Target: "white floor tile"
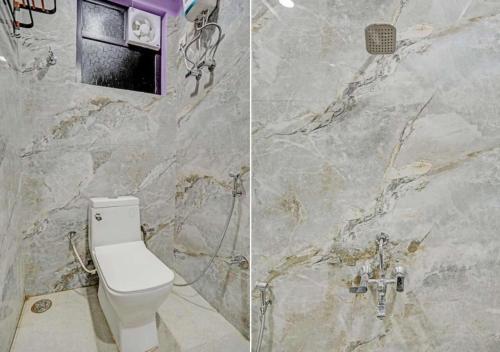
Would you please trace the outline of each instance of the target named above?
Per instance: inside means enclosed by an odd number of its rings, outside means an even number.
[[[97,298],[97,287],[91,287],[67,291],[31,298],[26,301],[14,341],[11,352],[119,352],[106,323]],[[249,342],[191,287],[179,288],[175,287],[159,310],[157,318],[159,328],[160,352],[230,352],[249,352]],[[52,306],[47,312],[39,314],[31,312],[31,306],[37,299],[47,298],[52,300]]]

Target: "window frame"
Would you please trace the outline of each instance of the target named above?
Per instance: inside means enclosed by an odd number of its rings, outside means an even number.
[[[111,45],[119,46],[131,50],[129,45],[126,42],[126,31],[128,27],[128,19],[126,15],[128,8],[123,6],[113,4],[107,1],[99,0],[77,0],[76,53],[76,78],[78,83],[93,85],[91,84],[82,82],[82,66],[83,44],[84,39],[96,41]],[[115,38],[97,35],[86,32],[83,29],[83,2],[91,3],[100,6],[104,6],[122,13],[124,21],[124,30],[122,34],[122,40],[118,40]],[[152,94],[161,95],[161,51],[154,53],[155,59],[155,78],[155,93],[133,90],[124,88],[95,85],[96,86],[108,88],[130,90],[135,92],[139,92],[147,94]],[[140,50],[151,50],[146,48],[140,48]]]

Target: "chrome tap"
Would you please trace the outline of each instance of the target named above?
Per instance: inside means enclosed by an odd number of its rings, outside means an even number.
[[[245,270],[249,269],[249,262],[247,258],[245,256],[241,255],[235,255],[237,256],[233,256],[228,260],[225,262],[229,265],[233,265],[237,264],[241,269],[245,269]]]
[[[229,173],[229,175],[233,180],[233,190],[232,192],[234,197],[241,196],[245,194],[245,192],[243,186],[243,182],[241,178],[241,174],[239,173]]]
[[[268,297],[269,283],[265,282],[257,282],[256,285],[256,289],[258,289],[260,293],[261,303],[260,311],[262,315],[266,315],[265,314],[267,310],[268,306],[272,304],[272,300]]]
[[[379,258],[379,278],[373,278],[373,272],[370,265],[365,265],[359,270],[358,274],[360,277],[360,282],[359,286],[354,286],[350,288],[350,292],[358,294],[358,292],[362,294],[368,292],[368,286],[372,286],[376,287],[378,297],[377,308],[377,317],[382,320],[386,315],[386,297],[388,285],[396,284],[396,292],[404,292],[404,282],[406,275],[405,269],[399,265],[394,269],[393,278],[386,278],[384,259],[384,248],[389,241],[389,236],[383,232],[377,236],[377,242]]]

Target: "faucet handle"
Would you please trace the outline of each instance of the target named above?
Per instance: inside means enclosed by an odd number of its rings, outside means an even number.
[[[396,288],[397,292],[403,292],[404,290],[404,283],[406,275],[406,270],[401,266],[396,266],[394,270],[394,274],[396,278]]]
[[[371,266],[370,264],[366,264],[362,266],[361,266],[358,272],[358,273],[361,277],[365,275],[371,276],[373,271]]]
[[[368,290],[368,288],[364,286],[354,286],[349,288],[349,292],[352,293],[356,294],[361,293],[366,293]]]
[[[359,286],[353,286],[349,288],[349,291],[356,294],[361,293],[366,293],[368,290],[368,285],[369,279],[372,274],[372,269],[371,265],[368,264],[361,266],[358,271],[358,274],[360,278],[360,281]]]

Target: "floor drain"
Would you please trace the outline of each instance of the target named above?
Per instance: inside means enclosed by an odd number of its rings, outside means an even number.
[[[52,305],[52,301],[48,299],[42,299],[37,301],[32,305],[31,310],[34,313],[43,313],[50,309]]]

